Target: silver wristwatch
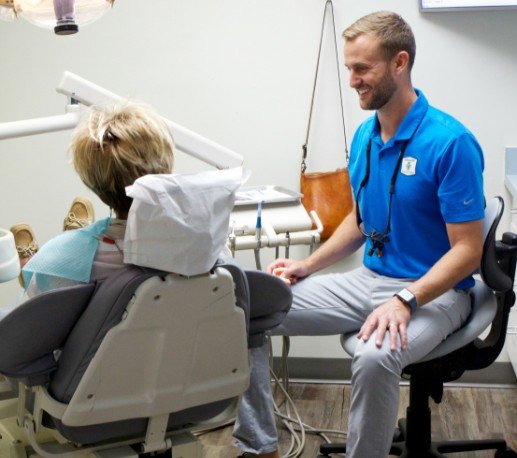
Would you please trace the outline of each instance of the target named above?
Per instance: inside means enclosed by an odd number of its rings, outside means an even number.
[[[410,291],[405,288],[400,291],[394,295],[396,297],[400,300],[406,305],[409,306],[411,313],[415,311],[417,307],[417,303],[415,295]]]

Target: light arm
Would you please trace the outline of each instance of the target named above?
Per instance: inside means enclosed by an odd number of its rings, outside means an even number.
[[[169,120],[164,118],[171,131],[176,147],[187,154],[217,168],[228,168],[240,166],[243,162],[243,157],[223,146],[216,143]],[[61,115],[4,123],[0,123],[0,140],[72,129],[76,126],[80,118],[77,105],[69,105],[69,109],[74,111]],[[64,72],[62,79],[56,90],[61,93],[87,106],[121,102],[125,99],[70,72]]]
[[[80,116],[79,112],[72,112],[67,114],[48,117],[37,118],[19,121],[0,123],[0,140],[12,138],[17,138],[27,136],[66,130],[73,129],[78,123]]]
[[[164,118],[172,133],[177,148],[182,151],[204,162],[219,168],[226,168],[240,166],[243,162],[242,156],[169,120]],[[78,101],[87,106],[96,105],[112,102],[116,103],[124,100],[124,98],[90,82],[66,70],[58,87],[56,88],[57,92],[64,94]]]

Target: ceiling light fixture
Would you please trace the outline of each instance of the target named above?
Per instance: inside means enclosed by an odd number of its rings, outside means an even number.
[[[113,4],[115,0],[0,0],[0,19],[8,20],[12,20],[16,17],[20,17],[37,26],[54,30],[57,35],[67,35],[77,33],[80,26],[84,26],[100,18]]]

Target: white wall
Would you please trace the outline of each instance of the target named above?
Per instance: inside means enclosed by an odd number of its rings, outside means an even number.
[[[117,0],[113,11],[75,36],[60,37],[20,20],[14,23],[0,23],[0,58],[2,73],[0,84],[0,122],[64,113],[64,97],[54,92],[63,70],[69,70],[115,92],[148,102],[168,118],[242,154],[253,174],[249,184],[279,184],[298,190],[299,162],[304,138],[324,0],[152,0]],[[511,203],[504,187],[504,146],[517,146],[517,47],[517,11],[420,14],[416,0],[334,0],[338,32],[362,15],[382,8],[400,12],[412,26],[417,38],[417,57],[413,75],[414,85],[424,90],[431,103],[455,115],[476,134],[486,154],[485,186],[487,197],[498,193]],[[98,217],[107,215],[107,208],[81,184],[68,163],[66,154],[70,133],[58,133],[0,142],[0,228],[22,220],[32,224],[41,243],[57,233],[72,197],[87,194],[94,202]],[[313,153],[320,158],[311,162],[310,167],[324,169],[343,165],[340,126],[332,59],[327,45],[314,129]],[[295,338],[292,355],[343,357],[337,338]],[[343,71],[346,120],[349,136],[368,114],[359,110],[355,94],[346,85],[346,75]],[[0,304],[12,303],[20,291],[15,281],[0,285]],[[176,171],[186,172],[203,169],[207,166],[177,153]],[[239,260],[251,267],[251,256],[240,253]],[[338,268],[359,264],[358,257]],[[509,214],[507,210],[502,226],[509,228]],[[295,254],[303,256],[307,251],[299,248]],[[273,256],[267,252],[264,262]]]

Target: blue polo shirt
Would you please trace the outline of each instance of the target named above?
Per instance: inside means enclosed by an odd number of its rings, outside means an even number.
[[[381,256],[367,254],[371,246],[371,240],[367,239],[363,261],[366,267],[382,275],[398,278],[419,279],[450,249],[445,223],[457,223],[478,220],[484,217],[483,171],[484,163],[481,149],[475,137],[460,123],[449,115],[430,106],[423,93],[417,90],[417,99],[401,123],[395,135],[386,143],[382,141],[377,115],[366,120],[355,133],[351,148],[349,168],[351,182],[355,198],[366,169],[366,149],[371,138],[370,172],[369,181],[361,192],[358,202],[366,233],[385,231],[388,215],[390,182],[401,147],[407,143],[403,161],[399,169],[391,209],[391,230]],[[471,288],[475,281],[470,275],[455,286],[459,288]]]

